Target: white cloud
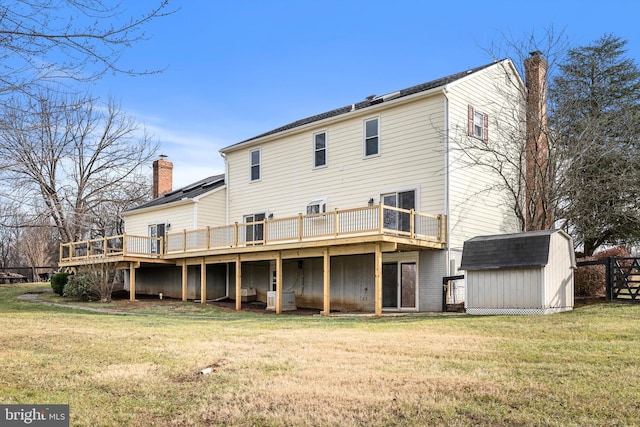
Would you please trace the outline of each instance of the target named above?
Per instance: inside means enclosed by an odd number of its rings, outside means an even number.
[[[224,173],[224,162],[219,153],[220,149],[230,143],[214,136],[213,134],[205,134],[190,129],[186,130],[175,127],[170,128],[163,125],[153,124],[163,119],[151,117],[141,117],[137,115],[138,119],[146,122],[144,126],[152,141],[157,141],[160,147],[158,153],[168,156],[168,160],[173,163],[173,188],[179,188],[209,176]]]

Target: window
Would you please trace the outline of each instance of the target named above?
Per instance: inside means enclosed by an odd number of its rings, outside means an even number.
[[[245,233],[246,242],[257,242],[259,245],[264,239],[264,223],[260,222],[265,220],[266,214],[263,212],[247,215],[245,215],[243,219],[246,224]]]
[[[261,179],[261,153],[260,149],[250,151],[250,173],[251,181],[257,181]]]
[[[414,189],[409,191],[398,192],[383,194],[381,197],[383,204],[387,206],[390,206],[406,210],[416,209],[416,198]],[[409,232],[410,231],[410,214],[407,212],[400,212],[396,210],[384,209],[383,220],[384,228],[394,230]]]
[[[307,215],[323,213],[327,212],[326,211],[326,199],[318,199],[310,202],[306,207],[306,211]]]
[[[379,122],[378,118],[372,118],[374,119],[365,120],[364,125],[364,156],[367,157],[379,155]]]
[[[165,223],[160,223],[158,224],[150,224],[148,227],[148,233],[149,237],[162,237],[164,241],[166,227]],[[151,245],[150,252],[153,254],[160,254],[160,241],[154,239],[150,241]]]
[[[327,162],[327,137],[326,132],[322,132],[314,134],[314,167],[316,168],[326,166]]]
[[[469,105],[468,110],[468,135],[482,140],[486,143],[488,140],[488,115],[475,110],[473,106]]]

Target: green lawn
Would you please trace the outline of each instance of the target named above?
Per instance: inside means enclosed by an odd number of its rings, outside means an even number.
[[[98,313],[19,300],[16,296],[44,285],[0,285],[0,403],[69,404],[72,426],[95,426],[316,425],[400,426],[415,425],[640,425],[640,306],[609,304],[588,305],[567,313],[534,317],[502,316],[498,317],[434,316],[327,318],[316,316],[284,316],[223,312],[211,306],[168,301],[162,305],[138,310],[135,304],[126,306],[127,315]],[[212,374],[198,376],[197,371],[212,365]],[[49,294],[42,299],[57,300]],[[94,304],[90,307],[115,306]]]

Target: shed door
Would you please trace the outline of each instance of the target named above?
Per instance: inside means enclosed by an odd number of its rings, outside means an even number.
[[[383,299],[383,308],[390,309],[416,309],[417,275],[416,262],[394,262],[392,263],[383,263],[382,275]]]

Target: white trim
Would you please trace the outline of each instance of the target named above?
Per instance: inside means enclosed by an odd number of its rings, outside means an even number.
[[[262,164],[262,160],[261,146],[259,146],[248,150],[248,160],[249,164],[248,173],[249,183],[259,182],[262,180],[263,172]],[[252,154],[257,151],[259,154],[259,158],[258,167],[259,175],[258,179],[252,179],[252,170],[254,165],[252,161]]]
[[[378,115],[369,117],[362,120],[362,158],[365,159],[373,158],[381,156],[381,137],[380,133],[381,125],[381,119],[379,113]],[[373,120],[377,120],[377,132],[376,136],[377,140],[377,153],[368,155],[366,153],[367,138],[366,131],[366,127],[367,123]]]
[[[137,214],[151,212],[155,210],[160,210],[168,207],[172,207],[194,203],[194,199],[182,199],[170,203],[137,209],[132,210],[122,213],[121,216],[124,217]]]
[[[414,185],[391,188],[383,190],[378,193],[378,202],[382,202],[382,196],[389,194],[394,193],[398,194],[403,192],[414,191],[415,199],[415,210],[418,211],[422,210],[420,203],[420,184],[416,184]]]
[[[466,308],[466,313],[472,315],[543,315],[559,313],[572,310],[572,307],[551,307],[549,308],[529,308],[531,309],[524,308],[520,309],[516,308]]]
[[[312,199],[309,203],[308,202],[305,208],[305,212],[306,214],[323,213],[327,212],[327,198],[326,196],[324,197],[316,198]],[[308,210],[311,205],[319,205],[319,212],[314,212],[310,213]]]
[[[328,132],[325,127],[325,129],[319,130],[313,133],[312,138],[312,169],[322,169],[328,167]],[[324,133],[325,137],[325,145],[324,149],[325,155],[325,161],[324,165],[319,165],[319,166],[315,164],[316,157],[316,136]]]
[[[415,251],[403,252],[383,253],[383,264],[395,263],[399,265],[405,263],[414,263],[416,267],[415,300],[415,307],[399,307],[395,308],[391,307],[383,307],[382,310],[388,312],[420,312],[420,271],[419,252]],[[398,270],[398,280],[401,278],[401,267]],[[401,300],[399,299],[397,304],[401,305]]]
[[[324,126],[328,123],[332,124],[351,119],[355,117],[362,116],[370,117],[374,112],[384,110],[405,103],[410,103],[417,99],[440,95],[444,87],[452,87],[458,84],[466,81],[470,78],[491,70],[496,66],[508,66],[516,77],[520,87],[524,89],[524,84],[517,70],[513,64],[508,58],[467,76],[461,78],[446,85],[441,85],[428,90],[405,96],[380,103],[375,105],[341,114],[324,119],[312,122],[308,124],[269,134],[265,136],[230,145],[219,150],[219,152],[223,154],[249,147],[273,140],[279,139],[286,135],[301,133]]]

